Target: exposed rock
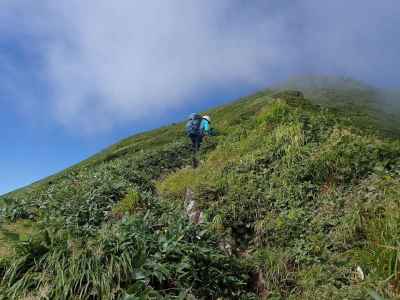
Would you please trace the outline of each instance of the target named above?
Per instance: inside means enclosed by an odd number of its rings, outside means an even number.
[[[218,242],[218,245],[221,250],[227,255],[231,256],[233,254],[234,244],[234,240],[230,237],[224,237],[223,239]]]
[[[186,193],[185,202],[185,208],[186,214],[189,218],[192,223],[196,224],[200,224],[204,222],[204,213],[198,207],[198,205],[194,198],[194,194],[192,190],[188,189],[187,189]]]
[[[365,280],[365,276],[363,271],[361,267],[359,266],[357,266],[355,273],[356,280],[357,278],[359,281],[363,281]]]

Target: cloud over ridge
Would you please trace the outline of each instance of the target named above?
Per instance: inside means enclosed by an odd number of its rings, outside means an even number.
[[[140,120],[151,115],[161,115],[170,109],[175,109],[188,104],[194,96],[207,89],[236,84],[262,86],[269,82],[304,72],[342,73],[363,79],[380,82],[376,71],[395,83],[400,64],[394,61],[400,49],[399,43],[392,40],[399,33],[400,23],[395,16],[400,14],[400,4],[393,0],[379,1],[365,0],[325,2],[315,0],[297,1],[255,1],[250,3],[239,1],[177,1],[134,1],[122,0],[113,2],[102,0],[41,1],[31,4],[18,0],[6,1],[0,15],[10,26],[0,26],[0,34],[28,35],[35,42],[30,52],[35,50],[42,63],[40,67],[49,89],[49,98],[42,103],[62,126],[90,132],[107,128],[132,120]]]

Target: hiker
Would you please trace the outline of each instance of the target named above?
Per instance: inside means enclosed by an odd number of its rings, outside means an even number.
[[[203,116],[203,117],[198,114],[194,113],[192,113],[189,117],[189,119],[186,126],[186,131],[189,138],[191,139],[192,143],[192,149],[194,154],[199,150],[204,137],[208,136],[210,133],[211,125],[210,127],[211,122],[211,118],[207,115]]]

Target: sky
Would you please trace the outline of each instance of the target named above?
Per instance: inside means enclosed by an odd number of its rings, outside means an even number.
[[[396,0],[340,0],[332,1],[310,0],[255,0],[251,1],[229,0],[145,0],[119,0],[115,1],[97,0],[40,0],[36,1],[16,0],[1,0],[0,5],[0,124],[2,134],[0,145],[0,194],[25,185],[63,169],[130,135],[185,119],[187,114],[221,104],[294,76],[314,74],[347,76],[384,88],[399,88],[400,52],[400,2]]]

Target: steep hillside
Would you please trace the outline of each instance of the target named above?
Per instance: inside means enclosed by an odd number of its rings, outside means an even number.
[[[304,88],[305,93],[314,95],[310,101],[297,92],[268,90],[211,111],[216,134],[205,142],[199,155],[200,165],[196,170],[190,166],[191,156],[181,123],[127,139],[80,164],[52,177],[9,195],[0,211],[0,255],[0,299],[116,299],[366,299],[379,294],[389,298],[399,297],[399,248],[400,141],[386,136],[386,128],[374,119],[375,103],[365,103],[362,110],[349,112],[346,106],[323,103],[315,97],[317,91]],[[351,100],[358,104],[356,95]]]

